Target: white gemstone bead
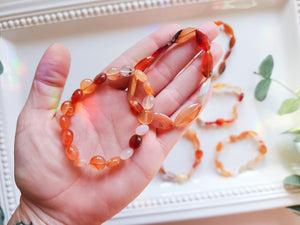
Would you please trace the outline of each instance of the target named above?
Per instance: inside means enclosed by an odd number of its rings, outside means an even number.
[[[143,125],[139,125],[136,129],[135,133],[138,135],[142,136],[146,134],[149,130],[149,126],[145,124],[141,124]]]
[[[198,101],[201,105],[202,104],[205,102],[207,95],[208,92],[210,88],[211,82],[211,78],[208,78],[202,85],[200,90],[199,92]]]
[[[125,65],[121,67],[120,70],[120,74],[125,77],[129,77],[135,74],[133,73],[135,72],[133,67],[130,65]]]
[[[188,179],[188,175],[184,172],[180,172],[182,173],[179,173],[176,175],[177,181],[179,184],[185,183]]]
[[[123,160],[127,160],[128,159],[133,155],[134,151],[132,148],[126,148],[122,150],[120,154],[120,158]]]
[[[152,108],[154,104],[155,100],[154,96],[152,95],[148,95],[146,96],[145,96],[142,102],[142,105],[144,109],[148,110]]]

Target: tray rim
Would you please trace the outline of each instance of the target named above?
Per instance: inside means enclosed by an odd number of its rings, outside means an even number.
[[[0,30],[2,32],[35,26],[69,21],[72,20],[79,20],[93,17],[114,15],[119,14],[166,7],[171,7],[188,4],[192,4],[211,3],[217,0],[142,0],[136,1],[132,0],[112,1],[95,1],[89,2],[82,0],[80,4],[73,4],[67,0],[70,4],[55,8],[48,8],[25,12],[18,14],[7,16],[0,16]],[[275,198],[280,196],[284,202],[288,203],[291,196],[283,187],[282,183],[271,182],[265,184],[263,188],[254,185],[250,187],[240,187],[236,190],[218,190],[206,192],[202,192],[194,193],[194,198],[185,194],[177,195],[175,199],[171,196],[164,196],[159,199],[138,199],[129,205],[119,214],[110,220],[107,224],[113,223],[117,220],[124,219],[132,217],[132,210],[141,210],[136,214],[146,214],[142,211],[159,205],[167,207],[171,204],[177,203],[184,205],[191,203],[193,205],[192,210],[198,210],[204,207],[200,203],[197,207],[195,204],[204,199],[219,201],[226,200],[226,197],[230,196],[233,191],[236,202],[245,194],[245,189],[249,196],[258,194],[263,195],[272,192]],[[0,195],[0,202],[6,215],[11,215],[16,207],[17,203],[16,195],[14,191],[14,184],[9,165],[8,149],[6,145],[5,128],[5,116],[3,113],[2,107],[0,104],[0,154],[1,158],[0,165],[0,180],[3,181],[0,186],[3,191],[3,196]],[[300,11],[300,0],[296,0],[294,3],[297,14],[297,27],[299,31]],[[2,98],[1,92],[0,98]]]

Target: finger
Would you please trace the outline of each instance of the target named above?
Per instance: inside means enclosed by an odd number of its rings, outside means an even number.
[[[162,46],[166,43],[171,40],[175,33],[179,31],[182,27],[176,24],[172,24],[163,27],[157,30],[134,45],[127,50],[119,57],[107,66],[104,70],[105,72],[112,67],[117,67],[119,68],[124,65],[129,65],[133,66],[137,64],[141,60],[146,57],[152,55],[158,48]],[[117,87],[121,87],[126,85],[129,79],[120,79],[117,81],[113,81],[113,85]]]
[[[67,76],[69,72],[70,62],[70,54],[66,47],[60,44],[52,44],[46,51],[42,57],[37,68],[32,85],[27,102],[26,101],[25,107],[28,107],[33,110],[35,109],[48,110],[55,110],[58,106],[59,102],[65,83]]]
[[[178,47],[172,48],[172,51],[170,51],[163,57],[147,72],[148,76],[148,80],[151,84],[155,95],[165,88],[174,78],[195,56],[201,50],[199,46],[194,39],[192,39],[183,45],[179,45]],[[207,22],[197,27],[204,32],[208,37],[210,41],[213,41],[217,36],[219,32],[219,28],[216,24],[211,22]]]
[[[163,90],[157,95],[155,100],[155,104],[153,108],[153,111],[162,113],[167,115],[171,115],[181,107],[186,101],[199,87],[199,85],[203,77],[199,75],[199,68],[201,64],[201,60],[197,59],[190,65]],[[211,50],[213,57],[214,65],[221,58],[222,54],[222,50],[220,46],[216,44],[212,44]]]

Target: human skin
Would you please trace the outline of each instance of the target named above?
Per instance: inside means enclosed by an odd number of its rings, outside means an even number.
[[[65,46],[56,43],[50,46],[43,55],[37,68],[29,95],[24,107],[18,118],[15,142],[15,177],[16,183],[21,193],[20,203],[8,224],[13,225],[20,223],[37,225],[42,224],[58,225],[63,224],[91,225],[100,224],[109,219],[125,207],[139,195],[156,174],[171,149],[182,136],[187,128],[186,126],[166,131],[161,131],[151,128],[145,136],[141,145],[130,159],[124,162],[119,166],[112,169],[106,168],[102,171],[98,172],[88,167],[76,167],[66,156],[61,140],[61,130],[58,123],[61,113],[57,110],[69,71],[71,58],[68,50]],[[138,124],[136,117],[131,111],[126,98],[126,92],[118,87],[126,86],[126,80],[120,80],[116,88],[106,81],[95,93],[88,96],[72,118],[71,128],[74,132],[74,141],[78,148],[81,156],[85,158],[98,154],[108,158],[117,155],[128,145],[128,141]],[[147,73],[148,78],[154,90],[155,102],[153,111],[163,113],[173,118],[180,109],[185,105],[196,102],[199,90],[199,85],[202,78],[199,71],[201,60],[196,60],[177,77],[173,79],[191,60],[200,50],[195,41],[191,40],[187,43],[177,46],[160,58]],[[168,25],[151,34],[129,49],[107,67],[120,66],[129,64],[134,65],[143,58],[150,55],[157,49],[169,41],[177,31],[182,28],[178,25]],[[200,25],[200,29],[208,36],[211,41],[218,35],[219,29],[213,22]],[[218,61],[222,53],[221,48],[212,42],[212,51],[214,62]]]

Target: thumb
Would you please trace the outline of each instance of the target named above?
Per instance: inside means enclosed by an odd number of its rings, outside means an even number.
[[[63,89],[69,72],[70,64],[70,54],[68,50],[64,45],[55,43],[50,46],[46,51],[40,61],[36,71],[30,92],[26,103],[25,108],[32,110],[55,110],[58,106]]]

